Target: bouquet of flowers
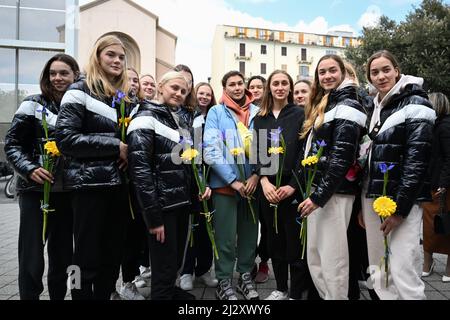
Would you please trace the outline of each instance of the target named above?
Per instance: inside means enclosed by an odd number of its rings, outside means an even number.
[[[304,201],[311,195],[312,191],[311,191],[313,183],[317,170],[318,163],[323,153],[323,150],[326,145],[325,141],[318,141],[317,144],[319,148],[317,154],[310,156],[306,158],[301,161],[301,165],[305,168],[305,189],[304,191],[295,173],[294,172],[294,176],[296,180],[302,195]],[[302,247],[302,260],[304,257],[306,247],[307,235],[307,217],[301,218],[301,225],[300,236]]]
[[[54,166],[56,162],[56,157],[62,156],[56,145],[56,141],[50,141],[48,134],[48,126],[46,117],[47,113],[45,107],[41,110],[37,110],[42,113],[42,125],[44,132],[45,138],[44,149],[42,153],[43,163],[43,168],[49,172],[53,173]],[[44,180],[44,185],[43,198],[41,201],[41,209],[43,213],[43,224],[42,237],[43,243],[45,246],[46,238],[46,234],[48,219],[48,213],[56,211],[50,208],[49,199],[50,201],[51,184],[48,180]]]
[[[281,166],[279,166],[276,176],[276,186],[275,186],[277,190],[280,188],[284,165],[286,146],[285,140],[282,134],[282,128],[278,127],[274,132],[269,132],[270,136],[269,139],[273,145],[278,145],[269,148],[267,152],[271,155],[281,155]],[[277,223],[278,211],[278,204],[272,204],[271,202],[270,206],[274,208],[274,225],[276,234],[278,234],[278,227]],[[279,146],[280,144],[281,142],[281,146]]]
[[[191,147],[189,147],[182,153],[181,158],[186,161],[190,162],[193,170],[195,180],[200,193],[200,194],[204,194],[206,189],[206,183],[209,170],[204,177],[199,174],[199,171],[195,160],[199,154],[199,151]],[[200,213],[205,216],[206,226],[209,239],[210,239],[214,254],[216,259],[219,259],[218,251],[215,243],[214,234],[212,223],[213,212],[211,212],[208,208],[207,200],[202,200],[203,212]],[[191,235],[191,245],[194,238]],[[205,167],[203,164],[203,172],[205,172]]]
[[[378,214],[382,223],[389,217],[394,214],[397,208],[397,204],[390,197],[386,196],[387,192],[386,191],[388,181],[389,171],[393,169],[394,165],[393,164],[389,165],[382,163],[378,165],[380,170],[384,175],[383,184],[383,194],[374,201],[373,206],[374,211]],[[384,235],[384,243],[385,251],[384,256],[382,260],[382,265],[384,262],[385,278],[385,282],[386,288],[388,285],[388,272],[389,256],[390,252],[389,248],[388,239],[386,235]]]

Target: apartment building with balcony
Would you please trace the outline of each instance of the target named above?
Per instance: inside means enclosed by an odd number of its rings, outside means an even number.
[[[334,32],[326,34],[316,34],[300,32],[284,31],[225,25],[217,25],[213,40],[212,53],[211,83],[217,94],[222,92],[221,80],[224,74],[231,70],[240,70],[247,79],[254,75],[261,75],[267,78],[274,69],[281,69],[287,71],[295,81],[299,79],[312,79],[319,59],[326,54],[334,54],[343,55],[345,48],[358,45],[358,39],[350,32]]]

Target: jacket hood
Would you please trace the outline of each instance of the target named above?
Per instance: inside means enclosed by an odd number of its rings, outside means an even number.
[[[374,100],[375,106],[382,108],[392,101],[402,98],[406,95],[411,95],[416,94],[421,96],[426,95],[422,88],[424,82],[423,78],[406,75],[401,75],[400,80],[396,84],[381,101],[379,101],[380,93],[377,94]]]

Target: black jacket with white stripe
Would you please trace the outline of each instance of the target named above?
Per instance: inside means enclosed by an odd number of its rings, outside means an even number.
[[[163,225],[163,216],[164,212],[189,206],[192,202],[191,183],[191,164],[182,164],[179,156],[182,149],[180,142],[181,136],[186,134],[180,134],[180,128],[190,130],[187,126],[191,124],[192,120],[186,121],[183,112],[179,112],[180,120],[178,125],[167,106],[144,102],[140,107],[138,112],[133,118],[128,129],[127,139],[130,180],[138,201],[139,208],[148,227],[153,228]],[[191,212],[186,210],[187,214]]]
[[[5,153],[8,160],[20,177],[17,184],[17,189],[19,192],[28,191],[43,191],[43,186],[32,181],[29,177],[34,170],[42,166],[42,158],[43,146],[45,142],[45,135],[42,123],[42,112],[45,107],[48,127],[49,138],[50,140],[54,138],[55,125],[60,106],[56,103],[48,101],[41,95],[33,95],[24,99],[15,114],[10,127],[5,138]],[[53,172],[55,179],[55,183],[52,188],[53,192],[62,191],[62,169],[58,159]]]
[[[383,181],[384,175],[378,166],[383,163],[396,165],[389,172],[387,188],[387,193],[397,204],[397,214],[406,218],[415,202],[427,201],[431,199],[429,180],[427,173],[430,160],[434,123],[436,116],[424,90],[416,84],[410,84],[393,96],[380,111],[380,124],[378,131],[370,134],[373,140],[370,159],[368,188],[367,197],[377,197],[383,194]]]
[[[78,189],[115,186],[120,185],[125,182],[125,174],[118,168],[118,162],[120,151],[120,132],[118,123],[119,113],[118,108],[112,108],[112,98],[102,100],[91,93],[85,81],[81,80],[71,85],[62,100],[60,112],[57,119],[55,136],[58,148],[66,157],[64,164],[64,184],[66,189]]]
[[[319,128],[314,131],[311,148],[308,155],[316,154],[319,148],[317,143],[323,140],[326,144],[323,150],[323,153],[318,165],[317,173],[314,180],[315,190],[310,197],[313,202],[321,207],[325,206],[328,201],[335,193],[342,194],[357,194],[359,190],[358,181],[347,177],[350,169],[355,162],[361,133],[366,121],[367,117],[363,108],[358,101],[357,96],[356,87],[350,85],[337,90],[331,91],[328,99],[328,103],[325,109],[324,122]]]

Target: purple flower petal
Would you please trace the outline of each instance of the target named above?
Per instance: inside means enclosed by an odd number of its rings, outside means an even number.
[[[320,140],[322,141],[317,141],[318,146],[321,147],[326,147],[327,144],[326,143],[324,140]]]
[[[380,163],[379,166],[380,171],[384,174],[385,173],[388,171],[388,168],[386,164],[384,163]]]

